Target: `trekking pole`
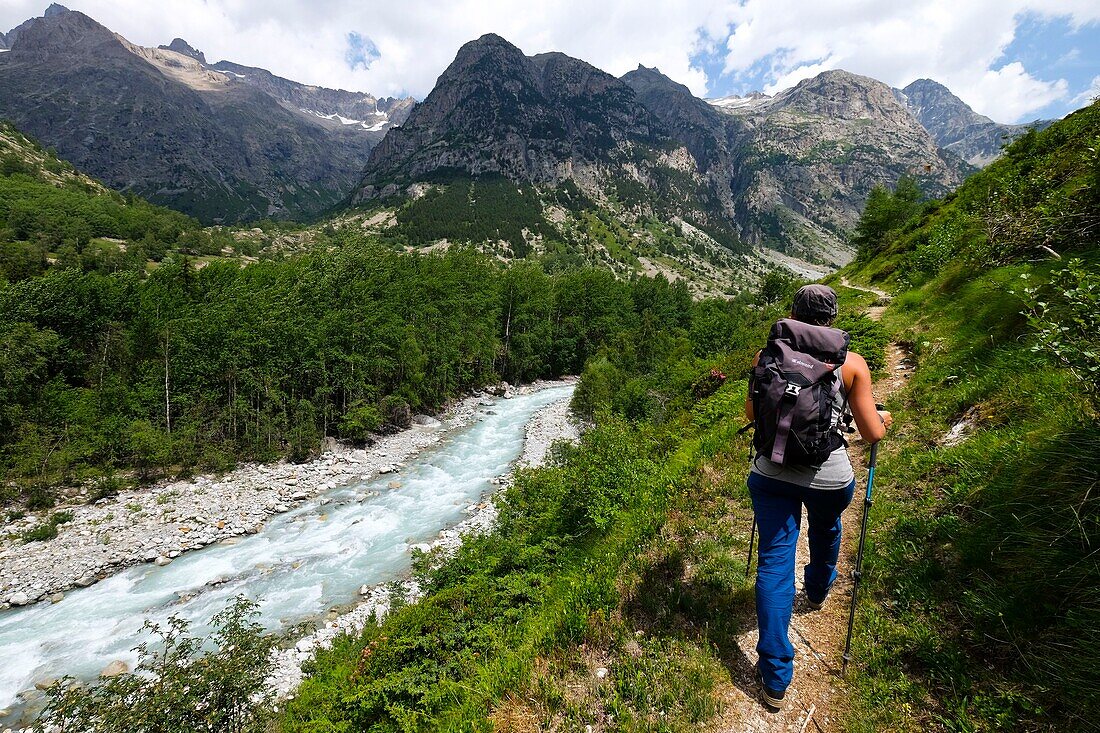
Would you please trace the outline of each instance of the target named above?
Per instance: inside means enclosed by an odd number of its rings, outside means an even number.
[[[752,564],[753,550],[755,537],[757,526],[755,515],[754,516],[750,533],[750,541],[746,563],[745,577],[747,579],[750,575]]]
[[[750,533],[750,542],[746,562],[745,578],[749,578],[751,571],[754,543],[757,527],[756,517],[754,512]],[[751,422],[739,430],[736,435],[741,435],[754,427],[754,423]],[[748,454],[748,459],[750,467],[753,465],[753,444],[750,442]]]
[[[851,657],[850,652],[857,602],[858,590],[860,585],[863,556],[870,509],[873,503],[872,495],[875,470],[879,443],[875,442],[871,447],[869,463],[868,478],[855,568],[852,573],[853,587],[847,634],[842,661],[842,674],[845,672]]]

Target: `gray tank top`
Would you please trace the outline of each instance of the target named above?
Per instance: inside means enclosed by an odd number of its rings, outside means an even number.
[[[854,472],[846,448],[842,446],[830,454],[828,458],[820,467],[804,466],[786,466],[776,463],[761,455],[756,455],[751,472],[770,478],[813,489],[838,490],[846,488],[854,479]],[[832,396],[832,411],[834,424],[840,423],[843,415],[847,409],[841,367],[836,370],[839,388]]]

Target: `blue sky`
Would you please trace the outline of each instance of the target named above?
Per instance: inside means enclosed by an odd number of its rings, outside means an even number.
[[[899,87],[924,76],[943,83],[978,111],[1002,123],[1061,116],[1100,93],[1100,0],[924,0],[907,3],[867,0],[599,0],[379,0],[65,0],[69,8],[82,11],[141,46],[156,46],[181,36],[213,61],[224,59],[261,67],[302,82],[390,96],[424,97],[462,44],[487,32],[499,33],[529,54],[561,50],[618,76],[642,64],[656,67],[700,96],[719,96],[759,89],[772,93],[826,69],[843,68]],[[42,13],[49,0],[0,0],[0,31]]]

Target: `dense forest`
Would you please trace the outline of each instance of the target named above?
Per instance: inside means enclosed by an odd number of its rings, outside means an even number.
[[[450,397],[501,378],[516,382],[577,372],[597,350],[637,324],[679,318],[691,305],[686,289],[651,279],[624,284],[605,271],[583,270],[550,277],[535,265],[502,269],[483,256],[457,250],[442,256],[401,255],[367,243],[347,240],[338,250],[246,266],[220,261],[196,271],[184,258],[166,261],[149,275],[52,269],[46,275],[0,286],[0,454],[5,473],[37,498],[49,484],[77,481],[133,465],[147,476],[167,467],[222,469],[241,459],[302,458],[316,452],[325,436],[362,440],[385,426],[407,424],[410,412],[437,407]]]

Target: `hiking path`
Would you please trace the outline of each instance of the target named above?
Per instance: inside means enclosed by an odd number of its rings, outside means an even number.
[[[733,655],[740,661],[732,672],[734,684],[724,691],[724,712],[710,729],[716,733],[764,733],[793,732],[840,733],[847,697],[846,684],[841,674],[841,659],[846,633],[852,589],[851,572],[854,566],[867,472],[865,468],[870,446],[856,436],[849,449],[857,479],[855,497],[843,515],[843,538],[837,580],[824,607],[816,612],[809,608],[802,590],[802,568],[809,562],[806,516],[802,520],[796,558],[796,596],[790,628],[790,638],[795,650],[794,676],[781,709],[774,713],[765,708],[760,699],[754,675],[758,634],[754,608],[744,622],[745,631],[737,639],[738,652]],[[914,368],[906,351],[895,342],[887,346],[887,364],[884,375],[874,383],[875,401],[882,403],[905,384]],[[865,311],[872,320],[880,320],[890,296],[885,292],[852,284],[843,278],[843,286],[876,294],[878,300]]]

